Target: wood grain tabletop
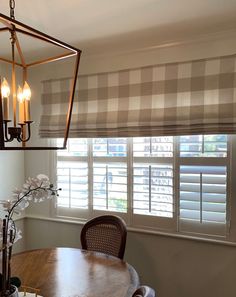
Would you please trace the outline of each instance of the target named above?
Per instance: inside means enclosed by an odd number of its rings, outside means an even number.
[[[136,271],[132,266],[118,258],[100,253],[71,248],[52,248],[48,249],[41,249],[23,252],[13,256],[11,268],[12,270],[12,276],[19,276],[23,285],[40,289],[40,294],[44,297],[130,297],[139,284],[139,279]]]

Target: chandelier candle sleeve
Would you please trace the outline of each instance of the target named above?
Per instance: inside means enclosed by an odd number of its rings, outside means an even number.
[[[24,101],[25,113],[25,121],[31,121],[30,112],[30,100],[26,100]]]
[[[1,89],[3,101],[3,106],[4,120],[8,120],[9,118],[9,103],[10,89],[7,81],[4,77],[3,79]]]
[[[19,86],[18,85],[17,96],[19,107],[19,123],[23,124],[24,122],[24,101],[22,88]]]
[[[30,104],[31,94],[31,90],[27,82],[25,80],[23,91],[24,102],[24,106],[25,110],[24,109],[25,115],[25,121],[29,121],[31,120],[30,117]]]
[[[30,103],[31,91],[29,85],[25,82],[23,90],[22,90],[21,86],[18,86],[17,95],[19,111],[19,122],[20,124],[24,124],[26,121],[30,121]]]
[[[24,101],[19,101],[19,122],[20,124],[24,124]]]
[[[9,118],[9,98],[7,97],[3,97],[3,108],[4,116],[4,120],[8,120]]]

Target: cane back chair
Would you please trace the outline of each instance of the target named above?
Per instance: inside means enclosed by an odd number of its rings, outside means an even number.
[[[81,244],[83,249],[87,250],[100,252],[114,256],[118,257],[121,259],[123,259],[125,248],[126,243],[127,231],[125,222],[120,217],[111,215],[104,215],[102,216],[96,217],[85,223],[82,229],[81,234]]]

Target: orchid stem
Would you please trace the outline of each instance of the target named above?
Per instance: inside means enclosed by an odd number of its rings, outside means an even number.
[[[2,260],[2,296],[5,296],[6,292],[6,282],[7,264],[7,220],[5,219],[3,219],[3,225],[2,229],[3,235],[3,241]]]

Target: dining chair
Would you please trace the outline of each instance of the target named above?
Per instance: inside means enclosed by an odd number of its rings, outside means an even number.
[[[141,286],[133,293],[132,297],[155,297],[156,295],[155,296],[155,292],[151,287],[147,286]]]
[[[101,252],[107,254],[123,259],[125,249],[127,233],[126,225],[124,221],[120,217],[112,215],[103,215],[94,218],[86,222],[82,229],[80,239],[81,237],[81,241],[82,249],[93,251]]]

